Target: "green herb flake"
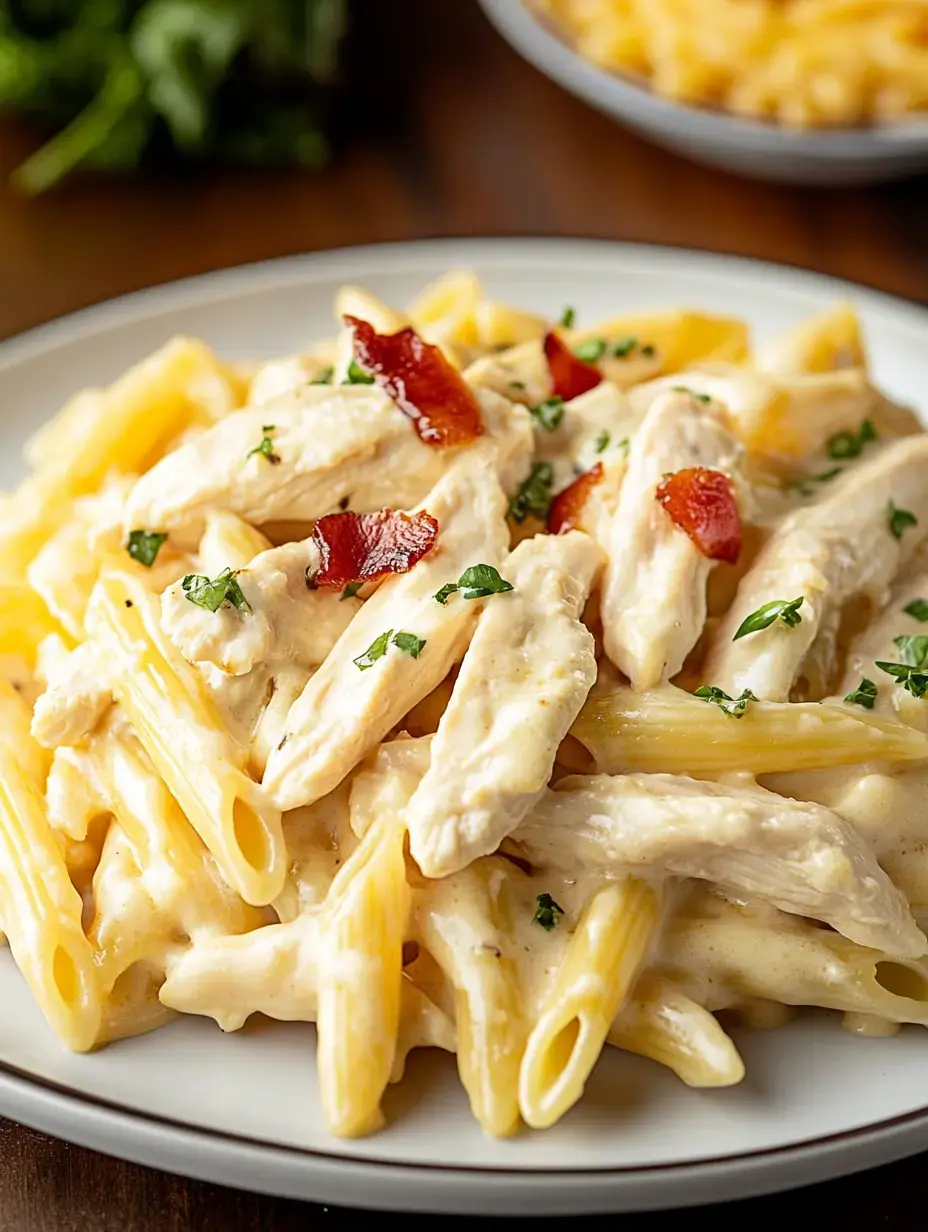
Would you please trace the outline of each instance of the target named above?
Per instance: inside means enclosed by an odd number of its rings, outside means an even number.
[[[130,557],[147,568],[151,568],[157,557],[161,547],[168,537],[166,533],[150,532],[143,529],[138,529],[130,532],[126,545],[126,549]]]
[[[543,893],[536,896],[536,910],[532,921],[538,924],[549,933],[556,928],[560,917],[564,916],[564,911],[549,894]]]
[[[830,481],[842,473],[843,468],[835,467],[815,475],[807,476],[792,480],[786,481],[782,484],[782,491],[796,491],[805,496],[812,495],[812,490],[808,485],[825,483]]]
[[[453,583],[449,583],[442,586],[433,596],[440,605],[445,606],[450,596],[459,590],[459,586]]]
[[[422,639],[409,632],[399,631],[392,637],[392,643],[405,653],[409,655],[414,659],[418,659],[422,651],[426,644],[426,639]]]
[[[920,671],[915,666],[899,663],[877,661],[875,666],[892,677],[916,698],[924,698],[928,689],[928,672]]]
[[[550,463],[542,461],[534,463],[528,476],[521,485],[509,504],[509,515],[519,524],[523,523],[530,514],[541,520],[545,520],[550,505],[554,478],[554,470]]]
[[[525,383],[521,381],[517,380],[512,380],[508,382],[509,388],[519,391],[524,391],[526,387]]]
[[[672,392],[684,393],[693,397],[703,404],[707,405],[711,403],[712,399],[710,394],[695,391],[688,387],[681,385],[675,385],[670,387]]]
[[[458,585],[465,600],[477,599],[512,591],[514,586],[503,578],[495,567],[485,564],[477,564],[466,569],[459,578]]]
[[[867,678],[862,678],[859,685],[851,692],[845,696],[844,701],[851,704],[857,704],[869,710],[873,710],[877,694],[877,686]]]
[[[602,454],[609,446],[611,439],[611,434],[605,429],[597,436],[594,447],[596,454]]]
[[[330,365],[323,369],[318,376],[309,382],[310,385],[326,385],[331,383],[334,373],[334,367]]]
[[[788,629],[800,624],[802,619],[798,610],[804,600],[804,595],[790,601],[774,600],[764,605],[748,616],[739,627],[732,640],[738,640],[750,634],[766,629],[779,619]]]
[[[695,691],[694,696],[701,699],[714,703],[726,714],[737,719],[743,716],[750,702],[758,700],[754,694],[748,689],[744,690],[738,699],[734,699],[716,686],[703,685]]]
[[[900,659],[903,664],[920,670],[928,670],[928,636],[922,635],[900,635],[893,639],[894,644],[900,651]]]
[[[363,654],[353,659],[356,666],[362,671],[366,670],[373,666],[375,662],[386,655],[390,641],[393,636],[393,630],[389,629],[380,635],[375,640]]]
[[[640,349],[642,356],[649,358],[654,357],[656,350],[653,344],[644,344]]]
[[[924,622],[928,621],[928,602],[918,597],[903,608],[904,612],[920,622]]]
[[[362,368],[353,359],[350,363],[344,380],[341,384],[356,385],[370,385],[374,384],[375,380],[374,376],[367,372]]]
[[[576,318],[576,313],[573,307],[567,306],[564,309],[558,323],[562,327],[568,329],[573,328]]]
[[[269,434],[275,431],[275,425],[262,425],[262,431],[264,435],[259,445],[252,449],[246,456],[250,458],[252,455],[259,454],[266,458],[269,463],[275,465],[281,463],[281,457],[274,450],[272,437]]]
[[[357,596],[363,585],[363,582],[354,582],[346,584],[340,595],[340,601],[355,597]]]
[[[630,440],[627,436],[618,441],[616,447],[617,451],[625,458],[629,457],[630,445]]]
[[[864,420],[856,432],[851,429],[840,431],[829,438],[826,445],[827,452],[829,457],[836,460],[852,459],[859,457],[865,445],[876,440],[878,435],[872,421]]]
[[[638,339],[634,336],[624,336],[614,341],[611,347],[611,355],[616,358],[624,358],[631,354],[638,345]]]
[[[550,432],[556,430],[564,418],[564,401],[562,397],[556,395],[528,408],[531,414],[545,430]]]
[[[903,533],[908,528],[917,525],[917,518],[911,511],[899,508],[890,500],[888,506],[888,522],[890,532],[896,540],[901,540]]]
[[[213,580],[203,575],[187,575],[183,578],[182,587],[188,600],[198,606],[214,613],[222,606],[227,605],[234,607],[242,614],[250,614],[254,610],[244,595],[238,582],[230,569],[226,568]]]
[[[573,354],[582,361],[590,364],[594,364],[601,359],[606,350],[607,344],[603,338],[592,338],[582,342],[573,348]]]

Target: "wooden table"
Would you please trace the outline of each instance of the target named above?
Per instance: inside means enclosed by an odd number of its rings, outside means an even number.
[[[703,169],[650,147],[570,98],[524,63],[494,34],[470,0],[367,0],[357,5],[360,31],[343,147],[336,164],[323,174],[234,172],[117,183],[83,180],[37,201],[20,201],[0,187],[0,338],[81,306],[154,283],[272,256],[364,242],[451,235],[548,234],[619,238],[739,253],[813,268],[928,302],[928,179],[859,191],[805,191],[751,183]],[[379,1226],[380,1218],[258,1197],[167,1176],[99,1156],[0,1121],[0,1232],[226,1232]],[[734,1227],[761,1214],[802,1228],[811,1211],[822,1210],[849,1232],[922,1228],[928,1187],[923,1158],[800,1193],[712,1209],[715,1227]],[[25,131],[0,128],[0,181],[30,147]],[[676,1227],[677,1215],[656,1213],[622,1220],[629,1232]],[[430,1217],[412,1218],[413,1227],[431,1227]],[[606,1218],[583,1226],[613,1226]]]

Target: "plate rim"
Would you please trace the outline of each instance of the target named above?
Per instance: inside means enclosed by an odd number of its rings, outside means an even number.
[[[799,130],[764,121],[666,99],[622,74],[609,72],[587,60],[526,6],[523,0],[477,0],[492,26],[519,54],[561,85],[593,106],[632,122],[645,120],[674,126],[680,135],[699,140],[723,140],[755,151],[812,158],[859,159],[886,157],[910,158],[928,152],[928,116],[894,124],[828,129]]]
[[[518,1197],[520,1213],[550,1210],[550,1192],[557,1192],[575,1213],[704,1203],[793,1187],[917,1152],[928,1145],[928,1106],[845,1130],[784,1145],[673,1163],[569,1169],[467,1166],[389,1161],[276,1143],[197,1126],[108,1100],[0,1062],[0,1111],[34,1127],[119,1157],[223,1184],[289,1196],[393,1209],[454,1210],[463,1196],[474,1211],[473,1180],[479,1176],[485,1192],[481,1213],[503,1211],[507,1194]],[[790,275],[792,293],[854,299],[871,313],[890,316],[893,327],[923,333],[928,324],[928,306],[853,282],[790,265],[684,247],[565,237],[469,237],[390,242],[290,255],[170,281],[95,304],[0,341],[0,374],[36,357],[119,325],[157,318],[178,308],[206,305],[229,296],[293,285],[308,286],[363,270],[372,275],[478,264],[483,270],[576,266],[577,258],[601,272],[604,251],[626,268],[674,265],[676,272],[726,282],[755,278],[768,285]],[[359,1181],[377,1191],[365,1194]]]

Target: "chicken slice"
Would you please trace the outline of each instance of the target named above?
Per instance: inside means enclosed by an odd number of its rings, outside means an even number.
[[[127,529],[198,531],[209,507],[228,508],[253,525],[279,521],[312,521],[347,504],[359,513],[387,507],[408,508],[421,500],[448,469],[449,452],[421,442],[407,416],[376,386],[307,386],[257,408],[247,408],[228,416],[203,435],[165,457],[137,481],[127,501],[125,523]],[[491,391],[477,391],[503,485],[511,490],[522,477],[533,445],[529,412]],[[257,451],[266,435],[271,439],[271,457]]]
[[[688,535],[675,525],[656,498],[656,490],[665,474],[696,466],[734,473],[739,466],[740,450],[734,439],[694,396],[671,392],[656,399],[631,442],[627,466],[615,510],[602,532],[608,560],[603,582],[601,609],[605,649],[610,659],[628,676],[636,690],[646,690],[675,675],[702,632],[706,616],[706,583],[715,562],[702,555]]]
[[[758,897],[785,911],[822,920],[852,940],[906,958],[928,953],[928,942],[917,926],[903,897],[880,867],[870,846],[846,820],[824,807],[781,797],[754,785],[701,782],[680,775],[638,774],[623,776],[570,776],[546,794],[516,834],[534,862],[562,869],[628,867],[712,881],[730,893]]]
[[[837,480],[827,499],[797,510],[776,529],[739,585],[735,600],[713,636],[703,668],[704,680],[736,696],[748,688],[761,700],[786,701],[798,679],[805,672],[795,691],[799,700],[825,696],[834,665],[836,641],[844,604],[861,597],[880,607],[886,601],[887,589],[901,564],[911,556],[928,530],[928,485],[925,480],[928,457],[928,434],[896,440]],[[767,603],[801,597],[801,623],[790,628],[778,619],[766,629],[732,640],[744,620]],[[892,509],[904,510],[915,518],[915,523],[893,526]]]
[[[484,600],[466,600],[457,592],[442,605],[434,596],[445,583],[456,583],[466,568],[480,563],[499,568],[507,550],[506,498],[496,474],[492,445],[484,444],[462,452],[421,506],[436,518],[440,528],[436,546],[407,574],[387,578],[357,615],[291,709],[283,738],[268,760],[263,786],[285,810],[307,804],[332,790],[417,702],[434,689],[465,651]],[[407,633],[423,642],[415,657],[390,639],[382,646],[382,654],[364,670],[356,663],[388,633]],[[489,602],[506,602],[505,593]]]
[[[253,611],[243,612],[228,604],[212,612],[191,602],[179,581],[162,593],[162,628],[189,662],[210,663],[231,675],[242,675],[269,661],[316,666],[322,662],[362,605],[358,598],[344,597],[338,590],[309,588],[306,579],[321,568],[320,552],[314,541],[310,538],[260,552],[248,565],[236,572],[236,580]]]
[[[557,750],[579,711],[596,677],[595,640],[579,618],[603,558],[598,546],[581,531],[559,536],[540,535],[522,542],[505,562],[505,575],[515,589],[505,602],[489,603],[481,615],[446,709],[432,742],[430,767],[405,813],[412,853],[426,877],[441,877],[462,869],[479,856],[491,853],[518,824],[544,791],[552,772]]]
[[[35,701],[31,730],[34,739],[45,748],[54,749],[61,745],[76,745],[85,739],[98,724],[112,704],[111,677],[108,667],[96,644],[88,641],[71,651],[51,656],[47,647],[43,657],[43,668],[46,674],[46,689]]]

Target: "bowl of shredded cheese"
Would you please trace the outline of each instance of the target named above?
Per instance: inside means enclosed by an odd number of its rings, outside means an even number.
[[[928,0],[480,0],[489,20],[522,56],[570,92],[657,143],[699,161],[757,178],[790,183],[846,185],[882,181],[928,170]]]

